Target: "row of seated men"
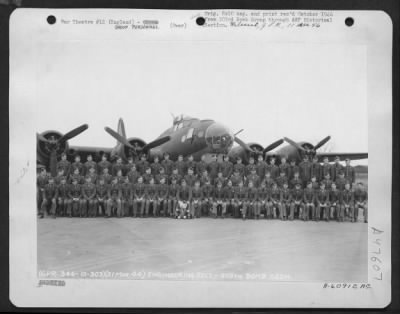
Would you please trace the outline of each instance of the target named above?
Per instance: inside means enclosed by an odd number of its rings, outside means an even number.
[[[348,159],[345,166],[340,163],[339,157],[336,158],[334,163],[330,163],[328,158],[324,158],[323,163],[319,162],[318,157],[314,157],[312,161],[306,156],[298,165],[295,160],[288,161],[283,156],[280,160],[280,164],[276,166],[274,157],[269,157],[268,161],[261,155],[255,158],[251,156],[247,165],[243,164],[242,160],[239,156],[233,164],[229,156],[224,156],[223,161],[219,162],[217,158],[209,163],[206,162],[204,155],[201,161],[196,162],[191,154],[185,159],[181,154],[176,161],[170,160],[168,154],[164,154],[163,161],[156,156],[150,161],[146,154],[141,155],[140,159],[131,156],[125,164],[122,158],[117,157],[114,162],[110,162],[107,155],[103,154],[99,162],[94,161],[92,155],[88,155],[86,161],[82,163],[79,155],[75,156],[75,161],[71,163],[67,159],[67,154],[62,154],[61,159],[56,166],[58,170],[63,170],[63,175],[68,177],[72,175],[77,175],[86,176],[91,170],[93,175],[104,176],[116,176],[118,172],[122,172],[122,176],[127,176],[132,170],[140,175],[145,175],[149,167],[151,175],[158,175],[162,167],[165,175],[170,176],[175,168],[178,175],[185,176],[189,169],[193,169],[193,174],[199,177],[206,172],[212,180],[221,172],[223,178],[229,178],[233,173],[237,172],[241,176],[247,177],[253,173],[262,179],[268,171],[272,179],[277,179],[283,171],[288,180],[293,179],[295,173],[298,172],[300,177],[303,182],[308,182],[315,175],[317,182],[322,181],[329,174],[331,180],[335,181],[339,178],[339,173],[343,172],[346,180],[354,182],[355,178],[355,172],[354,167],[350,165],[350,160]]]
[[[55,183],[55,179],[47,176],[45,168],[39,176],[48,177],[48,182],[43,187],[38,186],[38,197],[41,196],[40,207],[40,217],[44,217],[51,206],[50,212],[54,217],[60,213],[72,216],[96,216],[103,213],[107,217],[114,215],[119,217],[126,216],[148,216],[151,208],[154,216],[164,215],[179,218],[191,218],[209,214],[225,217],[228,206],[233,217],[241,217],[245,220],[248,216],[258,219],[263,214],[265,218],[278,217],[282,219],[293,219],[296,213],[298,218],[318,220],[322,218],[328,220],[333,217],[342,222],[346,217],[355,223],[360,208],[364,210],[365,223],[368,217],[367,194],[361,182],[357,183],[357,188],[351,189],[351,182],[345,182],[343,189],[339,189],[334,181],[329,186],[324,182],[308,181],[307,186],[304,190],[300,181],[295,183],[291,190],[287,181],[283,182],[281,187],[274,181],[269,181],[269,175],[259,184],[251,179],[240,180],[237,186],[233,185],[233,181],[217,177],[213,185],[209,179],[201,186],[201,180],[196,179],[191,186],[184,177],[179,185],[176,177],[172,177],[172,183],[167,185],[165,177],[161,177],[158,184],[152,176],[148,184],[144,183],[144,176],[139,176],[136,183],[132,183],[128,177],[119,176],[113,177],[110,184],[106,184],[104,179],[100,178],[98,184],[91,183],[92,177],[87,175],[85,184],[80,184],[77,178],[72,178],[72,183],[68,185],[66,177],[62,177],[59,183]]]

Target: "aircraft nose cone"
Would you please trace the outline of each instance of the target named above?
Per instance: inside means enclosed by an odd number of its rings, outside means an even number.
[[[234,138],[233,133],[225,126],[219,123],[214,123],[208,127],[206,131],[205,137],[206,139],[207,145],[217,152],[225,153],[233,144]]]

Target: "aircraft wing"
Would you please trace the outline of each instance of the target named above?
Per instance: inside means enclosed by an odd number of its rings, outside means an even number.
[[[67,154],[71,156],[72,155],[79,154],[83,162],[86,160],[87,155],[92,154],[93,157],[97,159],[99,158],[101,154],[105,153],[109,155],[111,154],[112,148],[106,147],[76,146],[69,146],[69,148],[67,152]]]
[[[321,152],[320,154],[318,151],[316,155],[320,158],[328,157],[330,162],[334,160],[337,155],[340,159],[342,161],[348,158],[348,159],[353,160],[367,159],[368,157],[368,153],[347,153],[327,152],[325,153]]]

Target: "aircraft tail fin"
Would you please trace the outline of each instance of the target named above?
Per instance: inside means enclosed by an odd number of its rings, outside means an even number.
[[[125,138],[126,138],[126,135],[124,123],[122,118],[120,118],[118,122],[118,125],[117,130],[118,134]]]

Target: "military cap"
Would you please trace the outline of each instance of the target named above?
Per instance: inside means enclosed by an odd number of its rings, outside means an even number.
[[[165,151],[164,156],[169,156],[169,154],[170,153],[166,152]]]
[[[67,156],[67,155],[64,151],[63,153],[62,151],[61,156]]]
[[[238,155],[237,160],[241,160],[243,159],[239,156]]]
[[[339,156],[335,156],[335,160],[340,160],[340,157]]]
[[[77,153],[77,155],[76,153],[74,157],[75,159],[79,157],[80,159],[80,155]]]
[[[295,185],[296,187],[300,187],[302,185],[300,183],[296,183]]]
[[[361,182],[357,182],[358,185],[363,185],[363,183]]]
[[[345,161],[350,161],[351,159],[350,158],[346,158]]]

